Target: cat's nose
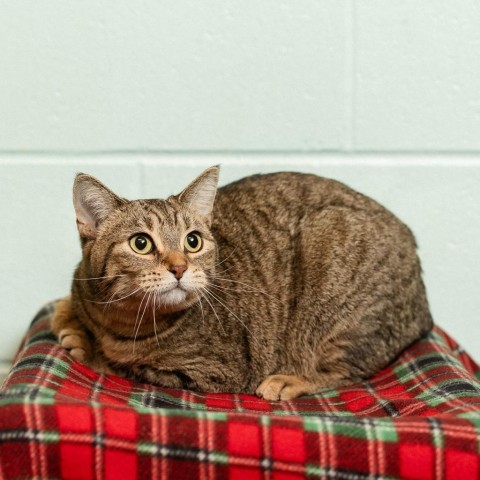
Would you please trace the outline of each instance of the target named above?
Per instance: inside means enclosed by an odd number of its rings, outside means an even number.
[[[187,266],[185,265],[172,265],[169,267],[169,271],[174,274],[177,280],[179,280],[182,278],[183,274],[187,269]]]

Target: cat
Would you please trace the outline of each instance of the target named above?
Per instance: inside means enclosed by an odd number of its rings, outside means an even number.
[[[58,302],[51,327],[71,356],[95,369],[170,388],[184,388],[207,392],[252,393],[271,401],[286,400],[360,382],[387,366],[402,350],[430,330],[432,323],[414,238],[409,228],[378,203],[336,181],[307,174],[285,172],[251,176],[217,189],[219,167],[208,168],[179,194],[163,200],[127,200],[118,196],[91,175],[77,174],[74,184],[74,203],[83,256],[75,272],[70,296]]]

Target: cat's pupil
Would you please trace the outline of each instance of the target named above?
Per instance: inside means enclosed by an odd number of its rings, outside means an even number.
[[[195,235],[191,234],[187,236],[187,241],[190,247],[194,249],[198,247],[199,241],[197,235]]]
[[[147,240],[144,238],[146,237],[137,237],[135,240],[135,246],[136,246],[138,250],[143,250],[145,249],[147,245]]]

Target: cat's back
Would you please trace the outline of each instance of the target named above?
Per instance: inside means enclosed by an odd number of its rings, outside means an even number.
[[[416,242],[409,228],[387,209],[372,199],[337,181],[310,174],[291,172],[280,172],[269,174],[249,176],[220,188],[215,202],[212,231],[217,241],[220,260],[232,254],[233,270],[239,269],[238,275],[244,274],[248,266],[252,269],[260,267],[267,272],[272,266],[274,270],[287,270],[298,263],[298,257],[305,256],[305,245],[313,246],[326,257],[328,251],[334,257],[345,257],[345,263],[349,263],[353,251],[373,259],[384,250],[391,252],[403,251],[413,260],[416,254]]]
[[[214,221],[220,229],[225,224],[231,225],[231,221],[251,221],[255,218],[262,219],[267,223],[275,223],[278,228],[287,228],[313,211],[320,211],[329,207],[336,207],[359,211],[375,213],[381,213],[393,218],[392,214],[375,201],[357,192],[340,182],[311,174],[292,172],[280,172],[278,173],[252,175],[226,185],[218,190],[215,206]]]

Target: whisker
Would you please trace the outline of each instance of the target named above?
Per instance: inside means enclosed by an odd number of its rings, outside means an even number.
[[[125,274],[120,274],[118,275],[106,276],[96,277],[82,278],[78,278],[74,277],[73,280],[80,281],[85,281],[110,278],[123,277],[127,275]]]
[[[103,313],[106,314],[107,310],[111,307],[111,303],[117,294],[119,294],[123,287],[121,284],[112,294],[109,298],[105,305],[103,309]],[[108,288],[107,286],[106,288]]]
[[[131,296],[140,290],[141,290],[141,287],[138,288],[125,296],[115,300],[110,300],[105,302],[103,301],[99,301],[85,300],[91,303],[102,304],[109,304],[117,302],[125,299]]]
[[[155,316],[156,306],[157,293],[155,290],[153,298],[153,316],[154,330],[157,343],[157,344],[160,348],[160,343],[158,338],[156,322],[156,314]]]
[[[149,289],[147,292],[148,293],[147,300],[145,303],[145,305],[143,308],[142,316],[140,318],[140,322],[139,320],[137,330],[135,333],[135,339],[140,330],[140,326],[142,323],[143,318],[145,315],[146,310],[147,312],[148,305],[150,302],[150,298],[152,294],[152,290]]]
[[[252,333],[245,323],[224,303],[217,295],[207,289],[206,293],[210,295],[226,308],[243,326],[250,334],[251,337],[253,341],[257,342]]]
[[[239,290],[234,288],[230,288],[222,286],[220,286],[211,282],[207,285],[210,287],[218,289],[223,291],[230,292],[248,292],[252,290]]]
[[[136,318],[133,329],[134,337],[132,352],[134,355],[135,351],[135,347],[137,332],[138,332],[137,327],[137,322],[138,322],[141,309],[146,296],[147,296],[148,292],[148,289],[144,294],[139,305],[137,312]]]
[[[83,290],[85,296],[89,295],[95,297],[105,298],[109,294],[107,293],[110,289],[112,285],[101,285],[101,288],[96,288],[94,292]],[[86,301],[90,303],[104,303],[105,305],[104,310],[104,314],[109,302],[113,300],[113,299],[119,292],[122,288],[121,285],[118,289],[118,284],[117,289],[111,294],[106,302],[102,302],[85,298]],[[84,283],[83,285],[78,288],[83,288]],[[73,278],[77,281],[78,279]],[[84,280],[89,280],[88,278]]]
[[[253,285],[245,283],[240,281],[227,278],[222,278],[220,277],[215,279],[216,281],[223,282],[227,281],[230,282],[244,286],[250,289],[250,291],[260,293],[268,297],[281,303],[282,303],[279,299],[266,292],[265,291],[253,286]],[[211,285],[215,285],[217,286],[219,285],[212,283],[214,282],[210,282]]]
[[[232,297],[236,297],[239,293],[247,293],[254,292],[254,290],[244,290],[234,289],[226,287],[222,287],[212,283],[209,283],[208,287],[211,289],[215,289],[216,290]],[[273,297],[272,297],[274,301],[276,301],[279,305],[284,306],[285,306],[285,304],[279,300]]]
[[[145,293],[148,293],[147,302],[146,300],[145,305],[136,330],[134,338],[134,345],[135,347],[136,338],[139,332],[140,328],[142,322],[150,300],[152,291],[150,290]],[[140,306],[139,309],[140,311]]]
[[[119,294],[121,289],[122,291],[122,287],[121,285],[116,289],[115,289],[108,299],[108,301],[113,300],[117,294],[118,292]],[[99,292],[102,297],[106,292],[107,294],[108,287],[103,287]],[[105,312],[105,308],[103,311]]]
[[[203,306],[201,300],[201,296],[198,289],[194,287],[193,287],[195,294],[199,302],[201,310],[202,316],[202,325],[205,330],[205,320]]]
[[[121,289],[121,287],[119,288],[113,292],[111,296],[109,297],[108,302],[104,305],[103,310],[103,312],[105,315],[107,311],[110,307],[110,301],[114,299],[115,295],[117,295]]]
[[[106,303],[103,309],[103,312],[104,314],[109,305],[109,302],[114,299],[115,295],[116,295],[120,292],[121,288],[122,287],[119,287],[111,294]],[[101,293],[103,293],[102,291]]]
[[[214,314],[215,315],[220,326],[225,335],[226,335],[226,332],[220,319],[217,314],[213,305],[210,301],[206,296],[202,297],[205,299],[212,309]],[[206,290],[205,293],[207,293]]]
[[[234,253],[237,249],[237,247],[235,247],[230,254],[221,261],[219,263],[215,264],[215,268],[216,267],[220,265],[230,258]]]
[[[207,273],[212,276],[218,277],[227,272],[235,267],[235,265],[233,265],[223,270],[217,271],[214,272],[216,273]]]

